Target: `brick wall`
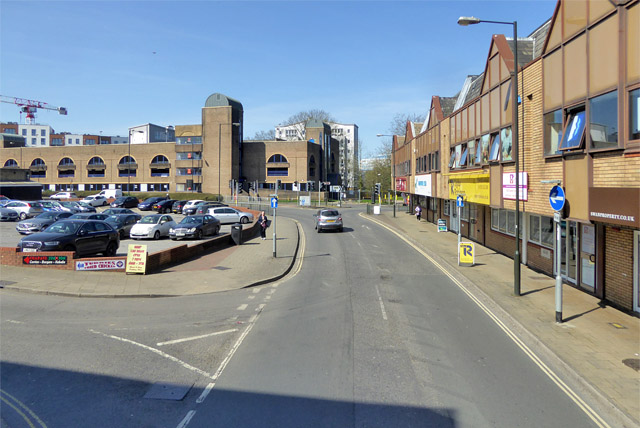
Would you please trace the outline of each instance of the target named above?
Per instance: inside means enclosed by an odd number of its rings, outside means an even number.
[[[527,266],[544,273],[553,276],[553,269],[555,253],[553,249],[549,249],[532,243],[528,243],[527,248]],[[547,257],[543,256],[543,252],[549,256]]]
[[[633,230],[607,226],[605,230],[604,292],[604,298],[609,301],[627,310],[633,310]]]

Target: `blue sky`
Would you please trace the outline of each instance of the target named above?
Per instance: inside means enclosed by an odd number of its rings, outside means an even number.
[[[0,6],[0,94],[42,101],[69,109],[68,117],[41,109],[37,122],[51,125],[56,132],[89,133],[126,136],[128,127],[151,122],[162,126],[200,123],[202,106],[209,95],[218,91],[243,103],[245,139],[253,136],[257,131],[270,129],[301,110],[324,109],[343,123],[358,124],[364,155],[375,152],[381,143],[375,134],[386,133],[395,114],[416,113],[426,115],[432,95],[453,96],[459,91],[466,75],[482,73],[493,33],[512,35],[512,26],[488,24],[462,27],[455,23],[461,15],[501,21],[518,21],[518,35],[523,38],[552,16],[555,0],[461,1],[50,1],[43,2],[3,0]],[[18,106],[0,102],[1,121],[20,121]]]

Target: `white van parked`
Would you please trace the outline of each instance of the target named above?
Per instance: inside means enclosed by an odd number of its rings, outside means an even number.
[[[122,196],[122,190],[120,189],[104,189],[96,195],[103,196],[108,199],[110,198],[114,198],[114,199]]]

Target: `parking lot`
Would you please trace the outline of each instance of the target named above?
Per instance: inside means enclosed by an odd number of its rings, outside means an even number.
[[[147,245],[147,251],[151,253],[186,244],[202,242],[196,239],[190,239],[173,241],[167,237],[163,237],[159,240],[148,239],[140,240],[135,240],[127,238],[120,241],[120,245],[116,255],[121,256],[127,255],[128,245],[134,243],[143,244]],[[22,238],[29,235],[22,235],[16,231],[17,222],[0,222],[0,247],[16,247],[18,242]],[[218,236],[230,233],[231,228],[231,224],[222,225]],[[136,208],[132,208],[133,211],[142,215],[143,217],[150,214],[155,214],[155,211],[141,211]],[[181,214],[170,214],[174,221],[178,224],[185,216]],[[109,206],[97,208],[97,212],[105,211]],[[204,240],[213,238],[209,236],[202,239]],[[251,223],[242,226],[250,227]]]

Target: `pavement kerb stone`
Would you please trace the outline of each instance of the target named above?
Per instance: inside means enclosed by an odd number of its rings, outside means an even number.
[[[435,253],[391,222],[388,216],[359,213],[360,216],[376,223],[392,231],[420,249],[439,265],[440,269],[451,278],[463,285],[477,298],[478,306],[483,306],[494,315],[488,314],[505,333],[548,375],[556,384],[560,382],[580,388],[584,395],[586,400],[596,413],[606,415],[610,422],[615,422],[616,426],[632,428],[640,426],[640,422],[619,407],[609,395],[605,393],[596,385],[577,372],[569,363],[547,346],[545,342],[528,329],[516,319],[504,308],[480,288],[468,277],[461,271],[459,266],[454,266],[442,257]],[[543,367],[550,366],[558,379],[554,379]],[[523,344],[538,356],[538,360],[525,350]],[[508,333],[505,327],[515,333],[516,337]]]

